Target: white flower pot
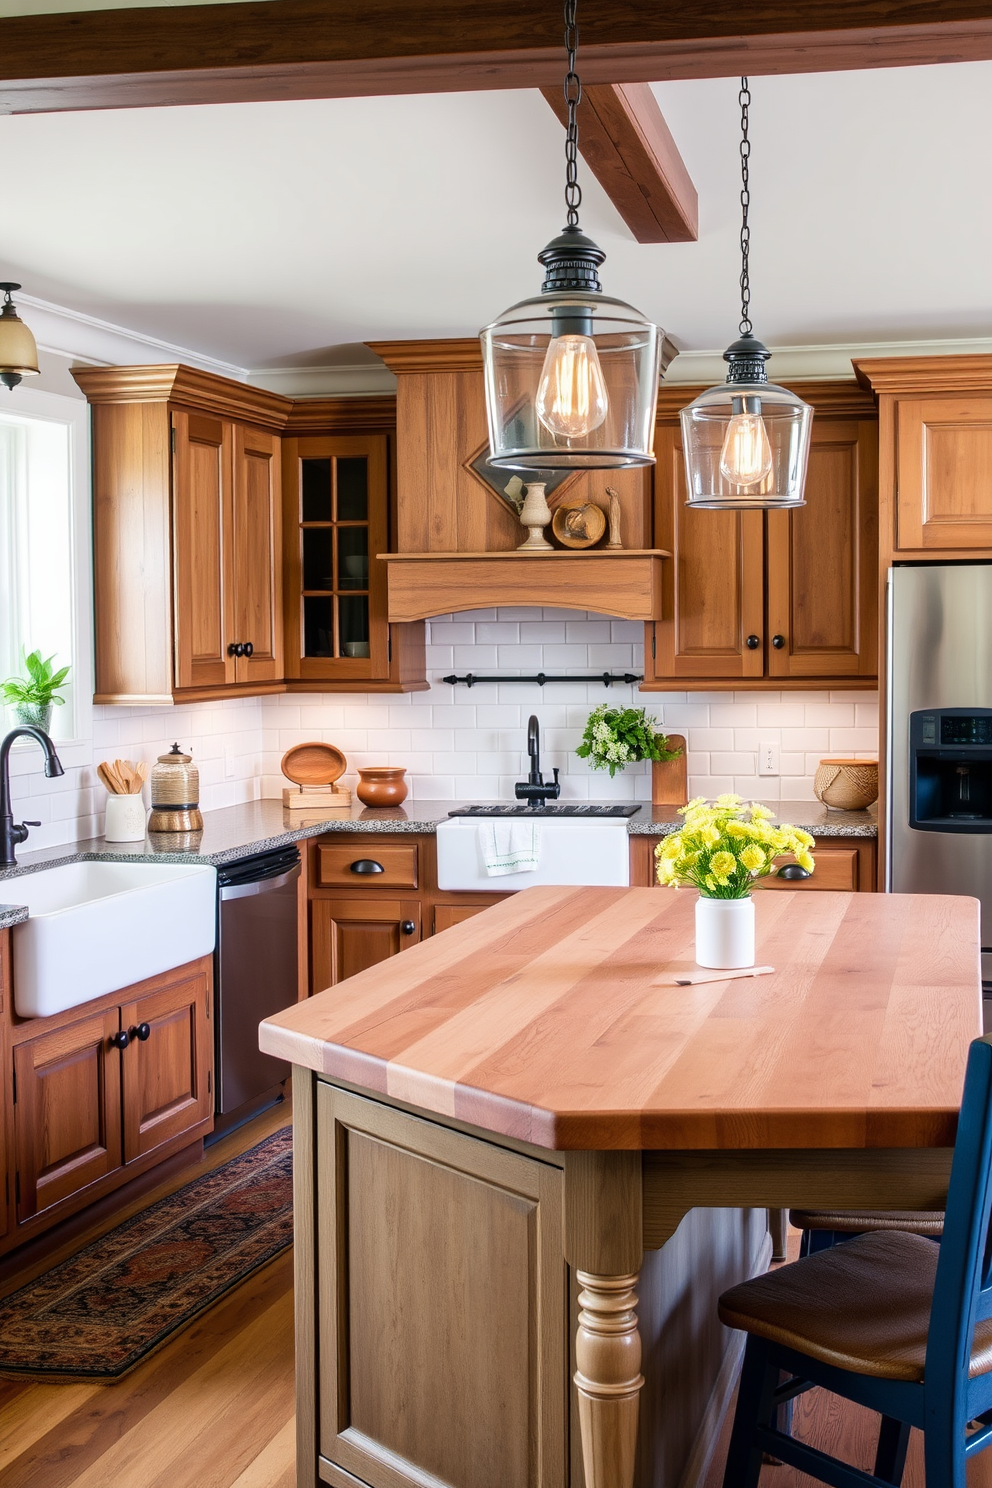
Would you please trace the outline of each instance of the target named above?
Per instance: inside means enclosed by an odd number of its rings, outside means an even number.
[[[138,841],[144,840],[146,833],[146,809],[141,794],[110,794],[107,800],[105,830],[105,841],[112,842]]]
[[[716,899],[700,895],[695,906],[696,961],[699,966],[717,969],[733,969],[749,967],[755,965],[755,917],[753,900],[749,897],[738,899]]]

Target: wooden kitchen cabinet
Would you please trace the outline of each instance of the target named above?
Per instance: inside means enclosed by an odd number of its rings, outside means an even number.
[[[212,957],[208,957],[53,1017],[20,1020],[5,1012],[5,1034],[12,1046],[6,1082],[13,1094],[12,1156],[15,1220],[0,1239],[0,1251],[24,1242],[203,1137],[213,1127]]]
[[[122,1160],[121,1094],[121,1053],[111,1041],[120,1031],[119,1009],[112,1006],[19,1044],[14,1048],[16,1199],[17,1221],[21,1223],[56,1207],[60,1216],[78,1205],[70,1203],[90,1186],[120,1169]]]
[[[876,395],[879,407],[882,557],[915,556],[932,560],[992,556],[992,355],[863,359],[854,363],[859,382]]]
[[[213,1037],[210,1016],[210,980],[202,966],[159,990],[151,991],[120,1007],[121,1027],[129,1033],[129,1043],[121,1059],[122,1077],[123,1159],[125,1164],[148,1155],[209,1119],[213,1108],[212,1089]]]
[[[665,389],[656,440],[655,495],[655,543],[674,555],[664,566],[663,618],[646,626],[645,690],[744,688],[780,688],[796,681],[813,687],[877,685],[877,428],[873,407],[865,395],[849,384],[823,384],[796,388],[815,407],[805,507],[789,511],[697,511],[687,506],[678,409],[691,399],[694,389]]]
[[[14,1195],[13,1136],[13,1081],[4,1077],[0,1091],[0,1249],[12,1223],[12,1202]],[[0,931],[0,1069],[6,1073],[11,1069],[8,1034],[11,956],[10,949],[10,930]]]
[[[176,689],[223,689],[282,679],[281,575],[279,569],[279,440],[272,432],[179,408],[172,413],[174,554],[176,597],[175,619]]]
[[[826,836],[815,839],[811,850],[815,860],[814,873],[807,879],[789,880],[776,877],[774,873],[755,882],[754,889],[822,891],[871,892],[876,891],[876,839],[868,837],[844,837]],[[655,849],[663,837],[631,836],[631,886],[658,886],[655,871]],[[785,855],[776,866],[780,867],[793,860]]]
[[[420,899],[384,897],[371,890],[367,895],[350,897],[328,896],[315,897],[311,903],[311,991],[319,992],[419,942],[422,935],[422,905]]]
[[[96,702],[143,704],[253,693],[282,688],[280,433],[293,403],[280,396],[181,366],[77,369],[73,374],[92,405],[93,423]]]

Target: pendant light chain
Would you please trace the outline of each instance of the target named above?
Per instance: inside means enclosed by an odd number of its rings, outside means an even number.
[[[749,213],[750,202],[749,179],[750,141],[748,132],[751,97],[748,78],[742,76],[740,85],[739,98],[741,113],[741,134],[740,153],[742,185],[740,195],[742,218],[740,241],[742,267],[740,277],[741,305],[740,336],[752,333],[752,324],[749,313],[750,303],[749,260],[750,238]]]
[[[564,7],[565,32],[564,37],[568,65],[563,87],[568,114],[565,144],[566,172],[565,201],[567,209],[567,223],[569,227],[577,227],[582,196],[577,176],[578,135],[577,110],[582,98],[581,82],[576,69],[576,58],[579,36],[576,18],[577,0],[565,0]]]

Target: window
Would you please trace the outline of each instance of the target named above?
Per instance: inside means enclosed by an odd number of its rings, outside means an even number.
[[[88,677],[79,676],[77,555],[74,551],[74,475],[79,467],[80,422],[74,399],[19,389],[11,399],[0,404],[0,680],[22,670],[22,652],[39,649],[45,657],[55,653],[58,665],[70,664],[73,668],[64,690],[65,706],[53,710],[52,733],[58,741],[79,738],[82,728],[79,701],[85,694]],[[13,711],[6,710],[5,727],[14,725]]]

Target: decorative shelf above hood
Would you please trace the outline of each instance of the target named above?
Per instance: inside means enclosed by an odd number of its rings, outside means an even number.
[[[378,555],[388,564],[388,616],[391,621],[418,620],[449,613],[503,606],[534,606],[587,610],[630,620],[645,621],[661,618],[663,560],[672,555],[660,549],[570,551],[525,555],[516,551],[400,553]]]

